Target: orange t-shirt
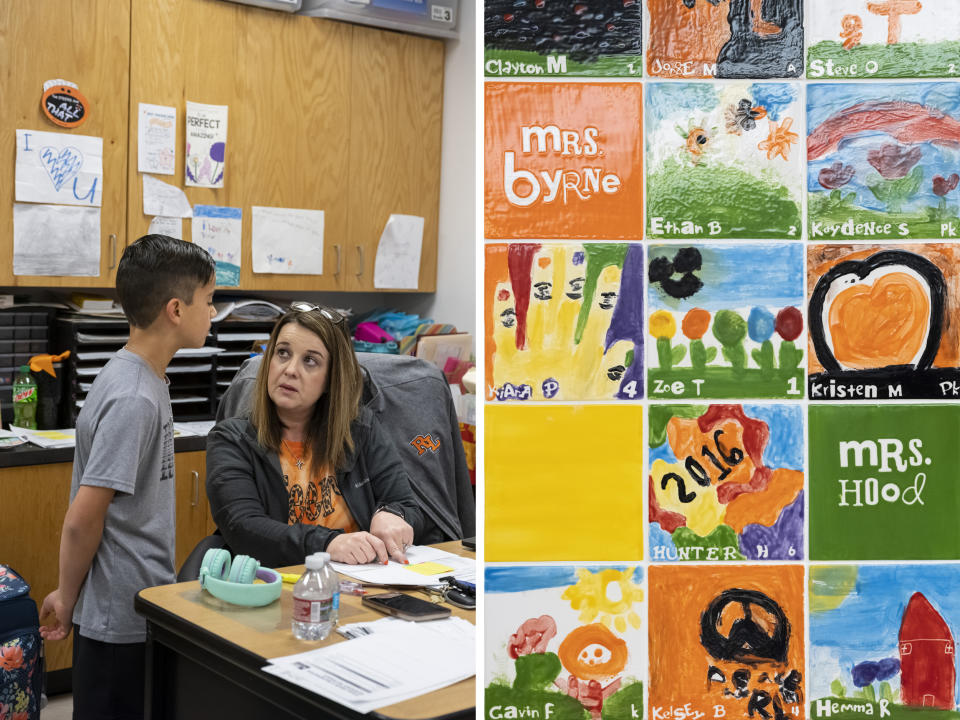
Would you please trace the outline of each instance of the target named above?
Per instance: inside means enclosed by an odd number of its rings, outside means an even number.
[[[322,526],[333,529],[340,529],[346,532],[355,532],[359,529],[349,509],[340,492],[335,475],[323,467],[315,471],[308,460],[303,459],[303,442],[283,441],[279,456],[285,485],[289,494],[289,505],[288,524],[302,523]],[[299,468],[298,460],[302,461]]]

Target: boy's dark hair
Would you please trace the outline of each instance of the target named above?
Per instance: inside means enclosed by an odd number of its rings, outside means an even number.
[[[167,302],[174,297],[180,299],[189,305],[197,288],[206,285],[215,275],[215,262],[206,250],[195,244],[159,234],[149,234],[138,239],[124,250],[117,269],[116,288],[123,311],[132,327],[146,328],[156,319]]]

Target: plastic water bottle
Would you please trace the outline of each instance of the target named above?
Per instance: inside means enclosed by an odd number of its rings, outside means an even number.
[[[22,365],[15,377],[13,383],[14,425],[28,429],[37,429],[36,414],[38,396],[37,385],[30,372],[29,366]]]
[[[339,616],[340,592],[340,581],[339,576],[331,566],[329,553],[319,553],[325,556],[324,573],[332,591],[331,625],[331,629],[338,624]]]
[[[292,630],[295,637],[302,640],[317,641],[326,639],[330,634],[336,621],[339,601],[339,587],[336,575],[329,565],[330,555],[324,552],[308,556],[305,561],[306,570],[294,586],[293,593],[293,611]]]

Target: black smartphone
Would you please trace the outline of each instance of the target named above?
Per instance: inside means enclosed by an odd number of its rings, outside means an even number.
[[[425,621],[445,618],[451,616],[451,610],[428,601],[398,592],[387,592],[362,596],[362,603],[380,612],[403,619],[413,621]]]
[[[463,538],[461,542],[464,548],[472,550],[476,550],[476,540],[475,536],[467,538]]]

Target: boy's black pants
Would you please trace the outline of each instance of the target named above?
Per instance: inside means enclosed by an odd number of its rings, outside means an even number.
[[[73,636],[73,720],[138,720],[144,717],[145,658],[145,643],[119,644],[107,643],[80,636],[80,627],[75,625]]]

